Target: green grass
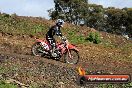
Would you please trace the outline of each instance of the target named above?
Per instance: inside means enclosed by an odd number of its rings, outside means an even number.
[[[39,37],[42,36],[40,37],[44,37],[44,33],[45,35],[48,30],[50,26],[50,25],[45,23],[41,20],[37,21],[38,19],[27,18],[25,17],[26,18],[21,17],[21,18],[15,15],[1,14],[0,15],[0,32],[7,33],[14,35],[31,35]],[[69,28],[70,27],[62,29],[62,33],[67,35],[63,35],[66,36],[67,36],[70,42],[76,44],[82,44],[86,42],[87,42],[89,41],[85,41],[86,37],[87,36],[83,36],[79,31],[80,29],[77,27],[73,27]],[[93,42],[98,43],[99,43],[99,38],[98,34],[95,34],[95,41]]]
[[[71,43],[76,44],[84,44],[82,43],[86,42],[85,39],[85,37],[79,34],[78,33],[78,29],[62,29],[62,32],[66,34],[63,36],[66,36]],[[78,34],[78,35],[77,36],[77,34]]]
[[[38,32],[45,32],[48,28],[49,25],[42,24],[40,21],[40,23],[30,19],[24,18],[17,18],[17,16],[15,17],[13,17],[7,14],[0,14],[0,21],[1,19],[0,24],[0,32],[9,33],[14,35],[17,34],[22,34],[33,35],[37,35]]]
[[[19,88],[15,85],[10,83],[6,83],[5,81],[1,80],[0,81],[0,88]]]
[[[86,42],[85,39],[85,37],[81,36],[75,36],[77,35],[74,36],[69,39],[71,43],[76,44],[82,44]]]
[[[128,83],[122,84],[101,84],[97,87],[100,88],[132,88],[132,82]]]

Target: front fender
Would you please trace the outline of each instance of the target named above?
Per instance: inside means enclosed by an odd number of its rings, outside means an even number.
[[[69,44],[68,47],[68,49],[76,49],[74,50],[79,51],[76,47],[75,45],[71,44]]]

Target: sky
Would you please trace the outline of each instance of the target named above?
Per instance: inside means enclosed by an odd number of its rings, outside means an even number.
[[[30,16],[39,17],[43,17],[49,19],[48,12],[46,11],[52,8],[54,8],[54,4],[53,0],[0,0],[0,12],[5,13],[11,14],[15,13],[20,16]],[[120,8],[127,7],[131,7],[132,9],[132,0],[89,0],[89,3],[99,4],[104,6],[105,7],[113,6],[114,7]]]

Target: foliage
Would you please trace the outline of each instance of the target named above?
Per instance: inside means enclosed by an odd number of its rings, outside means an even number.
[[[90,40],[89,41],[94,43],[97,44],[101,43],[101,39],[99,35],[99,33],[95,32],[91,32],[87,38],[86,39],[86,40]]]
[[[103,8],[103,6],[102,5],[90,4],[89,5],[88,0],[54,0],[55,5],[54,9],[55,10],[51,9],[48,11],[51,18],[51,19],[55,19],[54,20],[59,18],[63,19],[68,22],[73,24],[78,25],[84,26],[85,25],[89,27],[94,28],[97,30],[104,31],[117,34],[121,34],[126,33],[130,35],[132,35],[132,15],[132,8],[126,8],[120,9],[113,7]]]
[[[88,37],[87,40],[90,40],[88,41],[93,42],[95,38],[94,34],[95,33],[91,32]]]
[[[126,11],[128,15],[127,22],[127,27],[126,25],[127,29],[126,30],[131,36],[132,38],[132,8],[128,8],[127,10],[126,8]]]
[[[126,12],[127,11],[124,11],[120,9],[107,9],[107,11],[105,13],[107,17],[106,21],[107,19],[106,28],[107,26],[109,27],[105,29],[108,31],[108,32],[120,34],[125,32],[126,30],[125,25],[126,27],[126,23],[128,21],[126,21],[128,16]]]
[[[101,39],[99,35],[100,34],[96,32],[95,34],[95,38],[93,42],[93,43],[97,44],[101,43]]]

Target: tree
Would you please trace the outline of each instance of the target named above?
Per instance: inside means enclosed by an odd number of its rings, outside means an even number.
[[[128,30],[126,30],[128,34],[130,34],[132,38],[132,8],[127,8],[126,10],[128,15],[127,22],[127,27],[126,25],[127,29]]]
[[[86,0],[54,0],[55,6],[55,10],[53,11],[54,10],[49,10],[50,15],[51,19],[54,19],[61,18],[68,22],[76,24],[80,23],[79,22],[81,18],[82,20],[82,15],[87,13],[84,9],[80,9],[85,7],[84,6],[86,7],[88,3],[88,1]]]
[[[88,13],[89,15],[87,17],[87,26],[100,30],[101,30],[103,26],[103,22],[104,18],[103,20],[104,16],[104,11],[103,6],[94,4],[89,4],[88,7]]]
[[[126,31],[127,30],[123,28],[126,26],[127,19],[127,15],[126,11],[124,11],[120,9],[116,9],[112,8],[113,9],[109,8],[108,8],[105,13],[105,14],[107,17],[107,21],[106,28],[108,28],[107,31],[113,33],[121,34],[121,33]]]
[[[126,33],[132,34],[132,8],[128,8],[118,9],[114,7],[103,8],[103,6],[102,5],[90,4],[89,5],[88,0],[54,0],[55,6],[54,10],[52,9],[48,10],[50,17],[54,20],[60,18],[66,21],[67,22],[77,25],[81,25],[81,26],[85,25],[89,27],[95,28],[96,30],[119,34]]]

